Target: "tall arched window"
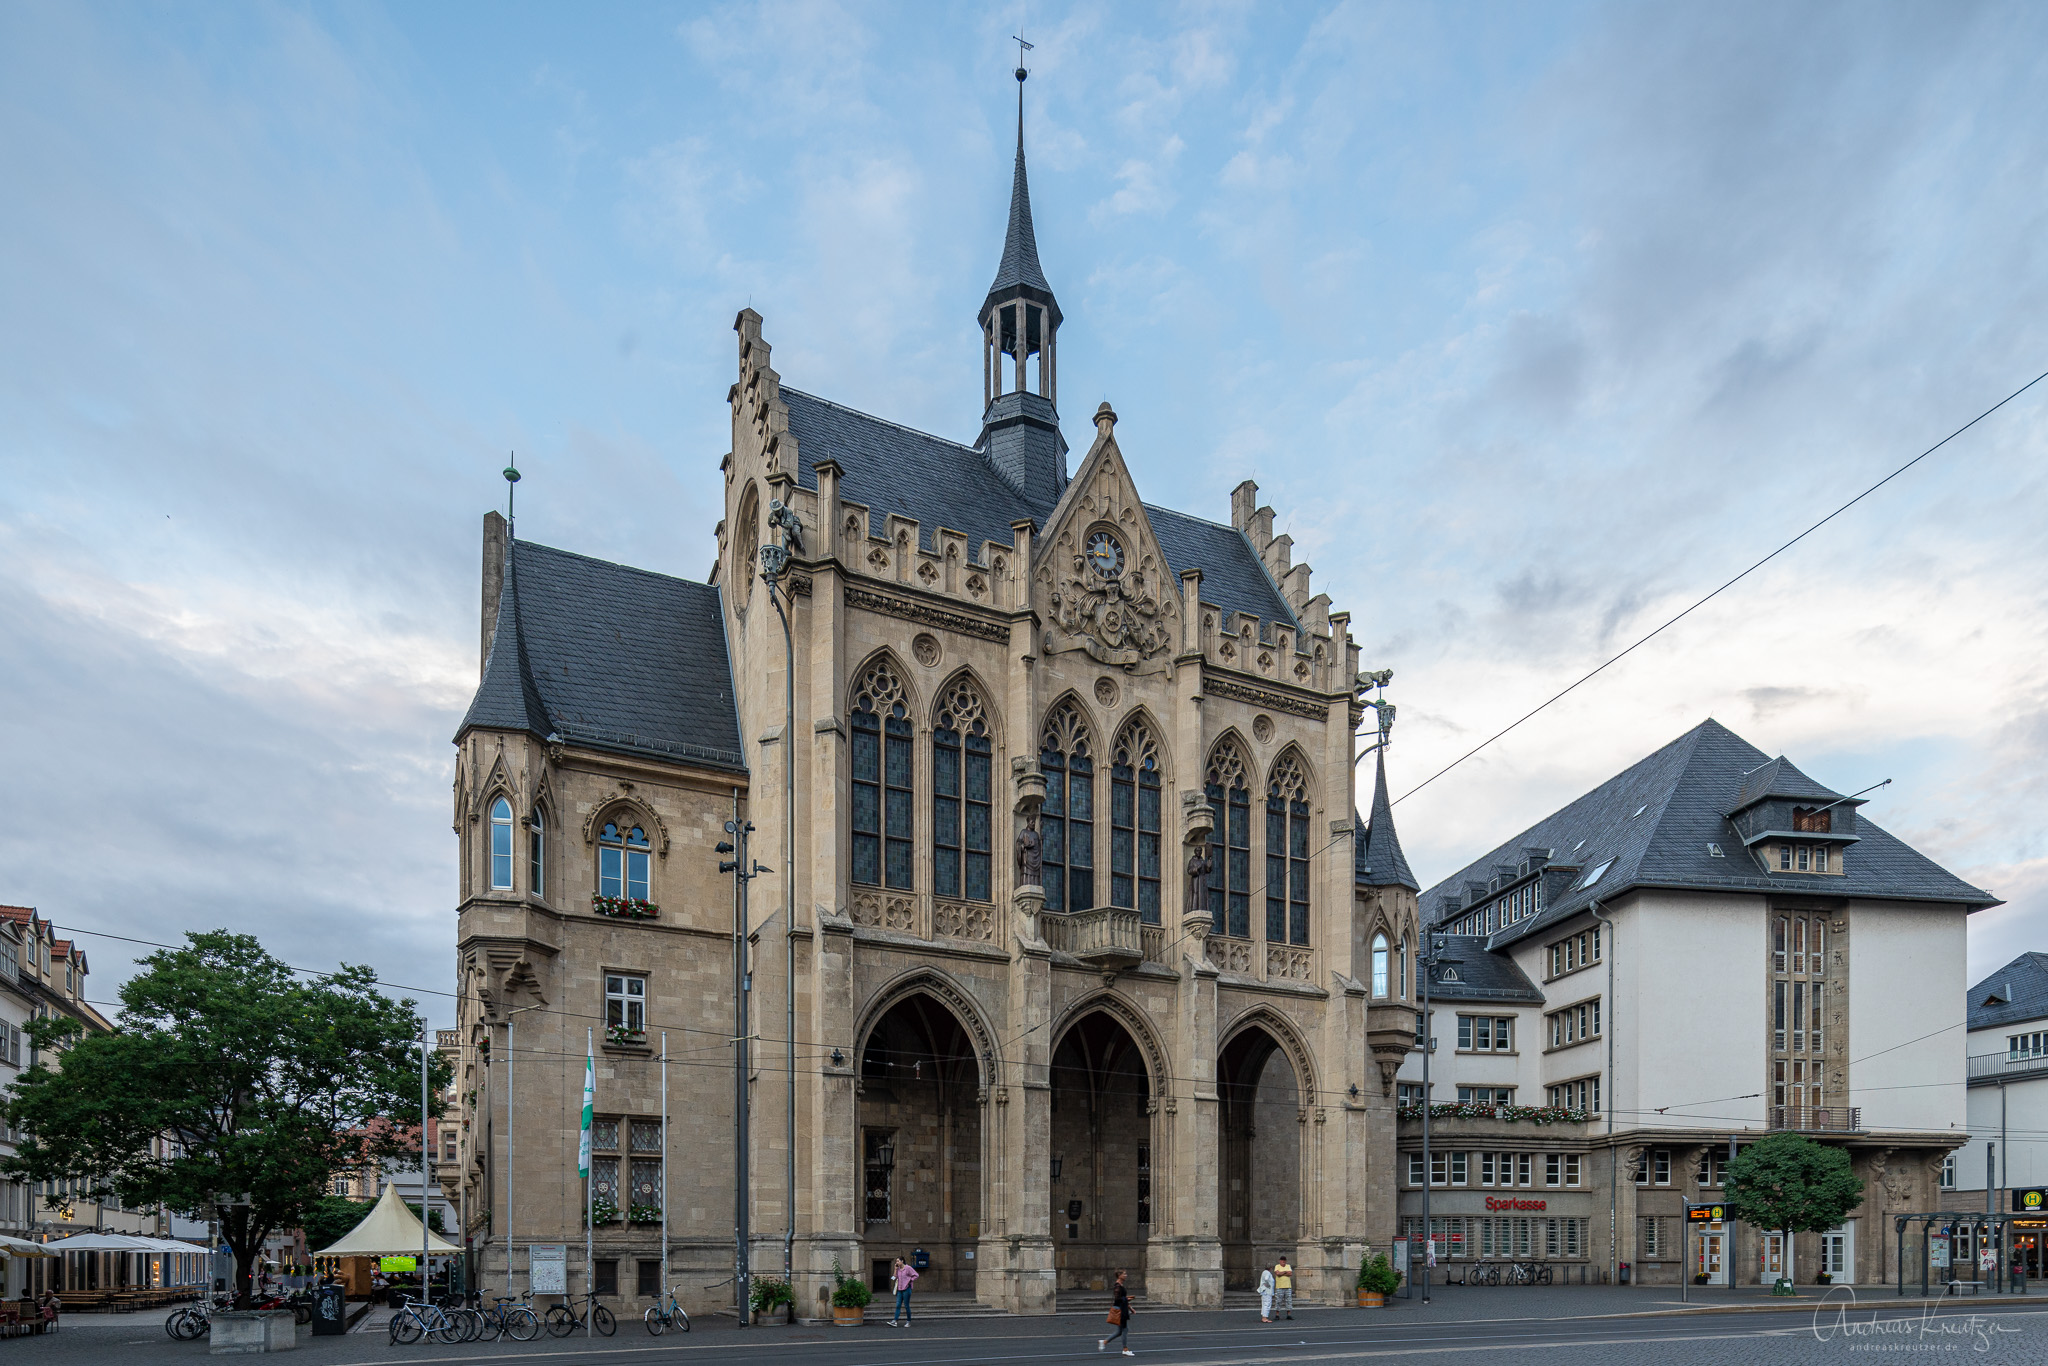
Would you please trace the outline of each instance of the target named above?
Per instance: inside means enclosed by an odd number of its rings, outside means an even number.
[[[936,895],[982,901],[992,901],[991,855],[992,837],[992,741],[985,707],[977,690],[963,678],[950,685],[941,701],[933,735],[934,885]]]
[[[513,871],[514,855],[512,808],[506,798],[500,797],[494,801],[491,810],[490,884],[492,890],[510,890],[513,885]]]
[[[1133,721],[1124,728],[1113,751],[1111,806],[1112,841],[1110,905],[1140,910],[1142,923],[1161,924],[1161,785],[1156,738],[1143,722]]]
[[[1250,938],[1250,790],[1242,755],[1236,747],[1225,743],[1212,752],[1206,775],[1206,793],[1215,815],[1214,842],[1222,847],[1211,859],[1217,866],[1211,871],[1209,889],[1213,934]]]
[[[599,892],[601,896],[643,901],[650,899],[650,863],[651,843],[642,826],[630,823],[630,817],[622,815],[605,823],[599,834]]]
[[[1390,995],[1390,976],[1391,966],[1388,940],[1384,934],[1376,932],[1371,942],[1371,993],[1374,998],[1384,998]]]
[[[543,809],[537,805],[531,813],[528,823],[529,888],[535,896],[545,896],[545,819]]]
[[[1306,781],[1297,755],[1290,751],[1276,765],[1268,787],[1266,832],[1266,861],[1267,941],[1306,945],[1309,941],[1310,920],[1309,859],[1309,807],[1306,797]]]
[[[1047,781],[1047,794],[1041,812],[1041,847],[1047,910],[1076,912],[1094,907],[1093,770],[1091,742],[1084,718],[1071,703],[1061,705],[1047,720],[1041,742],[1041,766]]]
[[[851,711],[852,733],[852,882],[909,890],[913,887],[914,799],[912,749],[913,730],[904,689],[892,663],[883,659],[869,666],[854,689]]]
[[[1396,954],[1398,965],[1398,995],[1405,1000],[1409,994],[1408,983],[1408,970],[1409,958],[1407,946],[1404,939],[1397,947]]]

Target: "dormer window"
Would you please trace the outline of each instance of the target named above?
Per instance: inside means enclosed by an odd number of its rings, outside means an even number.
[[[642,901],[649,900],[649,861],[651,844],[642,827],[609,821],[603,826],[599,839],[599,875],[601,895]]]

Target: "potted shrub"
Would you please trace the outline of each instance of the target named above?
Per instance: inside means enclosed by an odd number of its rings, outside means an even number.
[[[1356,1286],[1357,1304],[1361,1307],[1385,1307],[1386,1297],[1397,1291],[1403,1275],[1393,1269],[1387,1255],[1382,1253],[1368,1258],[1362,1258]]]
[[[1708,1282],[1708,1273],[1702,1272],[1694,1273],[1693,1282],[1697,1285],[1706,1285]]]
[[[750,1301],[756,1323],[781,1322],[786,1324],[794,1322],[794,1293],[789,1283],[772,1277],[762,1277],[752,1280]],[[777,1316],[774,1311],[781,1306],[789,1306],[783,1315]]]
[[[864,1320],[864,1311],[873,1295],[864,1281],[846,1275],[840,1263],[835,1259],[833,1266],[834,1286],[831,1299],[834,1326],[860,1326]]]
[[[1816,1280],[1817,1284],[1826,1285],[1831,1284],[1832,1278],[1830,1272],[1822,1271],[1817,1274]]]

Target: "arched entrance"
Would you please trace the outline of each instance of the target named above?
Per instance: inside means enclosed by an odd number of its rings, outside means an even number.
[[[1119,1268],[1130,1272],[1129,1288],[1142,1291],[1152,1216],[1152,1176],[1151,1089],[1143,1052],[1127,1028],[1105,1009],[1085,1012],[1068,1027],[1053,1050],[1050,1071],[1050,1152],[1042,1157],[1053,1165],[1051,1224],[1058,1289],[1107,1289]]]
[[[1260,1266],[1272,1264],[1281,1252],[1294,1257],[1301,1221],[1301,1090],[1294,1066],[1273,1036],[1256,1024],[1232,1035],[1223,1048],[1218,1069],[1220,1143],[1218,1207],[1226,1289],[1255,1289]]]
[[[878,1291],[886,1285],[889,1264],[898,1256],[909,1262],[920,1248],[931,1257],[919,1285],[922,1290],[974,1290],[974,1251],[983,1211],[983,1150],[979,1068],[969,1036],[952,1009],[932,995],[917,991],[896,1002],[875,1023],[862,1046],[857,1114],[865,1266],[858,1269]]]

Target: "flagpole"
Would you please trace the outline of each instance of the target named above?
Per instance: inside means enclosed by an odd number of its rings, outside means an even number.
[[[586,1282],[590,1298],[587,1304],[585,1320],[587,1340],[594,1337],[595,1281],[594,1252],[594,1181],[591,1153],[594,1100],[594,1029],[587,1026],[586,1072],[582,1114],[582,1135],[580,1149],[586,1192]]]
[[[667,1124],[668,1118],[667,1055],[666,1031],[661,1032],[660,1098],[661,1102],[661,1154],[659,1199],[661,1207],[661,1282],[657,1288],[657,1295],[667,1292],[667,1277],[669,1273],[669,1227],[667,1215],[667,1161],[669,1138]]]
[[[422,1243],[420,1265],[421,1293],[424,1303],[432,1303],[430,1279],[428,1267],[429,1239],[428,1227],[430,1164],[428,1122],[429,1098],[428,1089],[428,1030],[426,1018],[421,1014],[421,1169],[422,1193],[421,1217]]]

